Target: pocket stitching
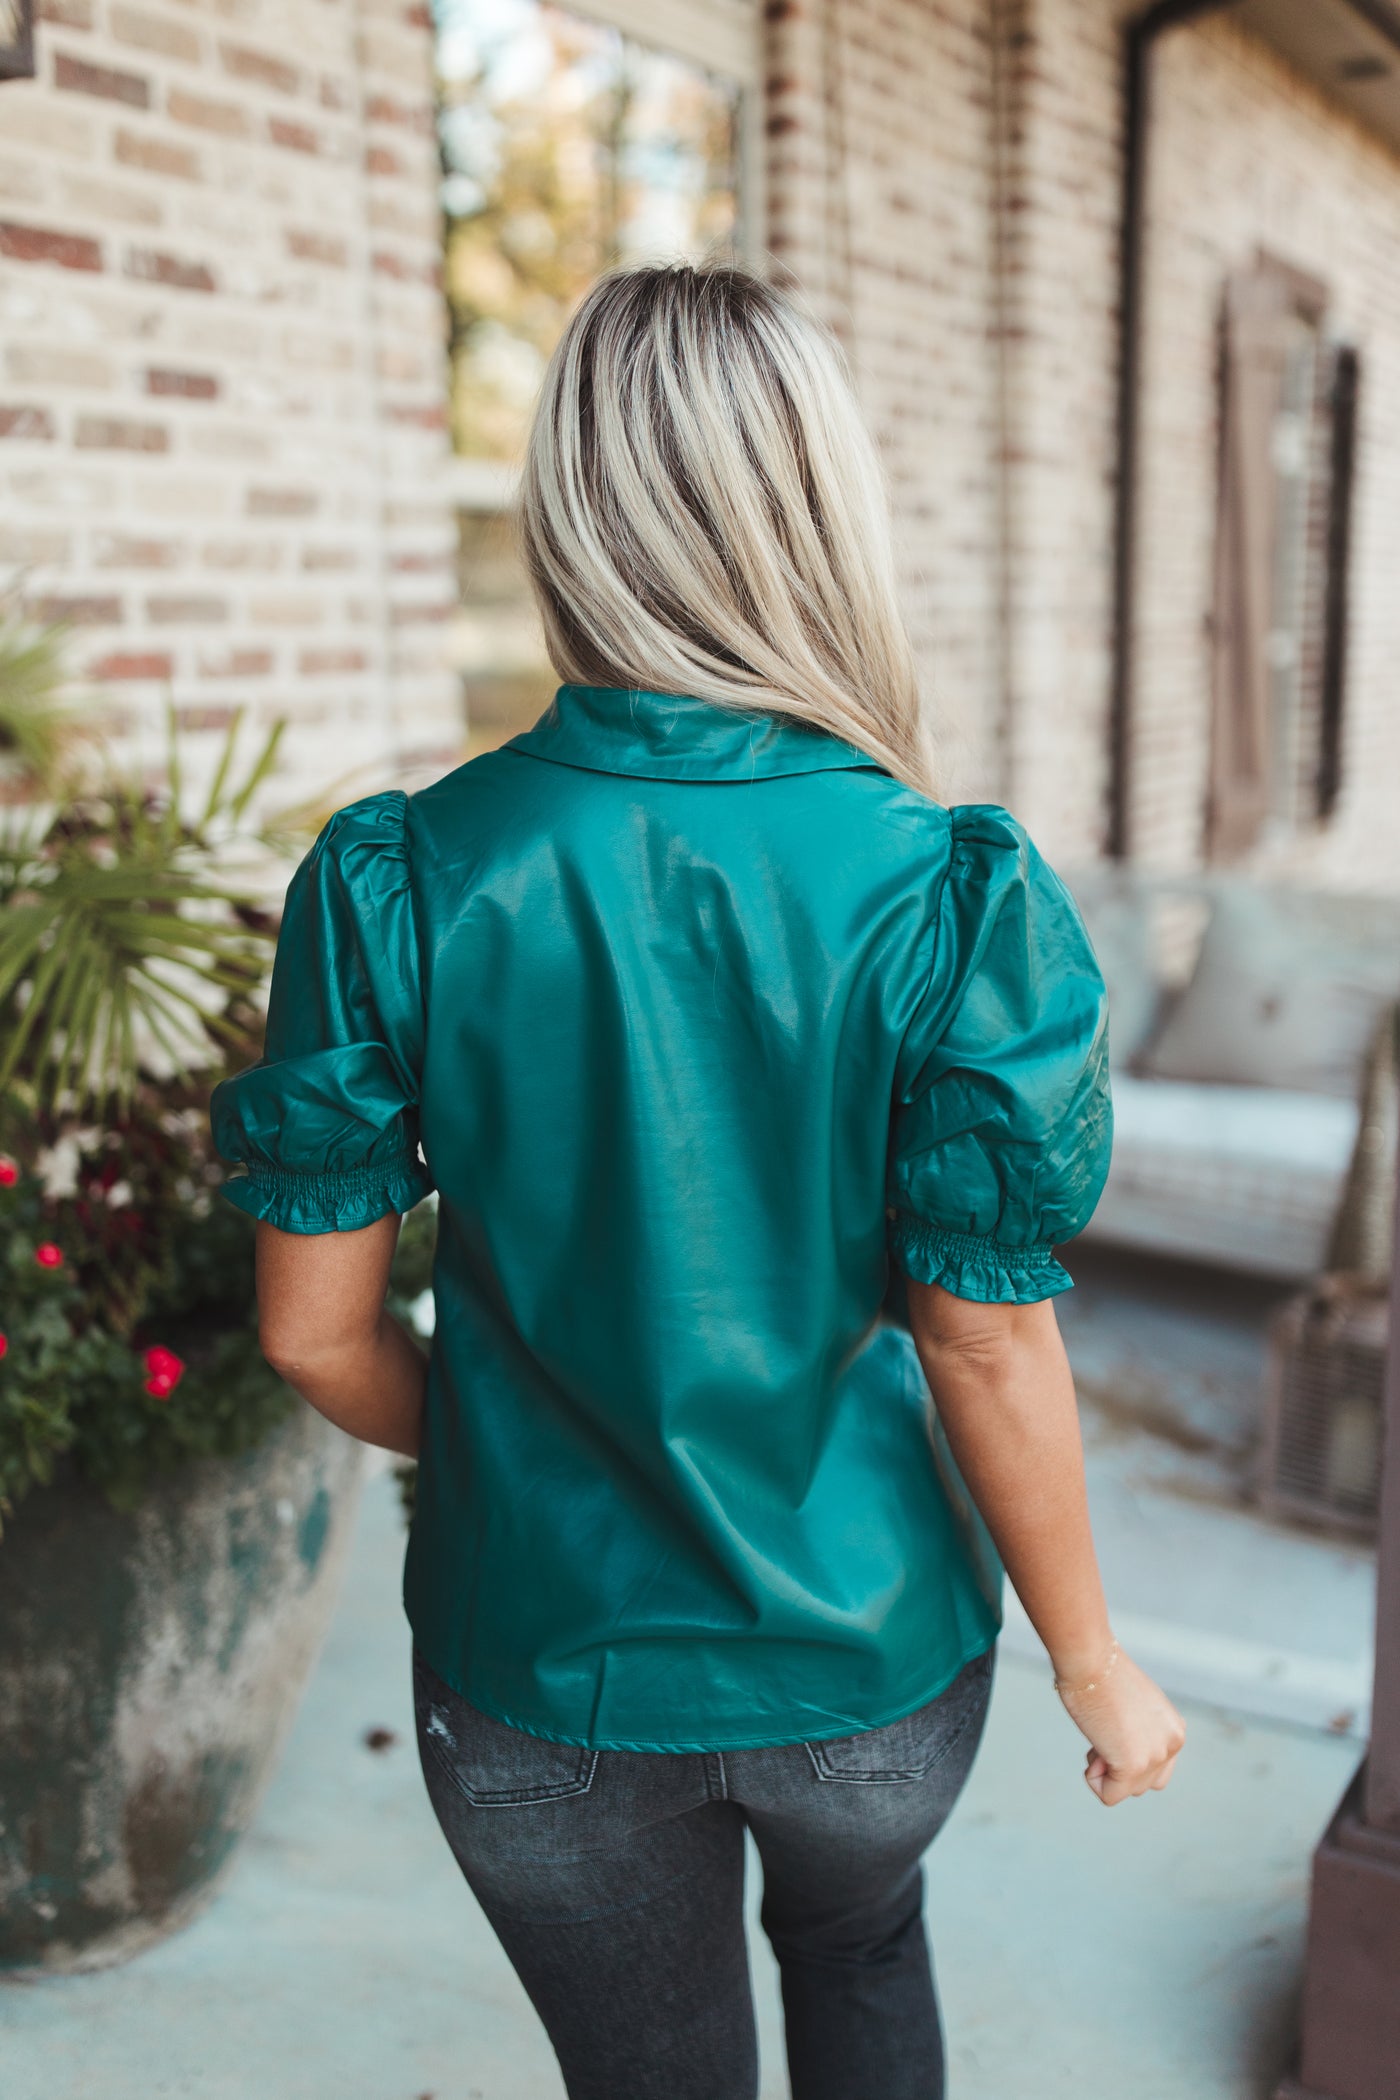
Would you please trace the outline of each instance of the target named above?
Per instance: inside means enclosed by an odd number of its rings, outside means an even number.
[[[415,1717],[420,1745],[426,1747],[440,1773],[470,1805],[484,1807],[526,1805],[580,1795],[591,1790],[600,1753],[580,1745],[551,1745],[555,1748],[576,1748],[579,1753],[579,1769],[573,1779],[539,1786],[501,1789],[474,1789],[450,1759],[438,1736],[426,1727],[419,1712],[421,1694],[427,1704],[433,1696],[429,1680],[438,1684],[444,1694],[460,1698],[432,1672],[424,1657],[415,1649],[412,1660],[415,1695]],[[495,1717],[485,1713],[484,1718],[494,1722]]]
[[[807,1742],[805,1746],[817,1778],[824,1783],[867,1784],[891,1784],[925,1778],[945,1761],[976,1720],[986,1713],[985,1699],[965,1715],[952,1734],[928,1762],[917,1768],[882,1768],[870,1771],[846,1772],[837,1770],[826,1761],[826,1744]]]
[[[576,1779],[538,1786],[502,1789],[480,1789],[472,1787],[435,1738],[423,1729],[422,1738],[440,1772],[473,1807],[505,1807],[529,1805],[577,1796],[589,1792],[595,1775],[599,1752],[580,1749],[580,1767]]]

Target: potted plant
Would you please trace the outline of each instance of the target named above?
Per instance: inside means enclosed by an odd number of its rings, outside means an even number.
[[[78,767],[56,645],[0,618],[0,938],[0,1910],[0,1969],[77,1968],[119,1959],[190,1916],[250,1820],[330,1615],[360,1479],[360,1449],[303,1405],[264,1363],[257,1344],[252,1222],[215,1197],[222,1171],[207,1136],[207,1094],[220,1075],[255,1058],[274,924],[239,864],[268,845],[248,813],[276,755],[276,730],[235,787],[236,721],[197,814],[186,811],[173,730],[164,776],[155,787]]]

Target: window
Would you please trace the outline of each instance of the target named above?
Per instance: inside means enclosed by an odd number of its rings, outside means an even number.
[[[1326,818],[1336,799],[1340,777],[1346,625],[1346,580],[1357,380],[1356,352],[1327,340],[1325,287],[1272,258],[1264,257],[1229,283],[1224,312],[1219,503],[1213,632],[1214,680],[1207,833],[1211,858],[1225,861]]]
[[[31,79],[35,77],[35,61],[33,27],[33,0],[0,0],[0,81],[7,79]]]
[[[740,166],[745,92],[739,78],[540,0],[439,0],[439,98],[453,430],[458,466],[461,607],[453,647],[464,690],[472,749],[487,749],[536,719],[556,683],[504,512],[544,365],[570,312],[593,277],[616,262],[732,253],[740,241]]]

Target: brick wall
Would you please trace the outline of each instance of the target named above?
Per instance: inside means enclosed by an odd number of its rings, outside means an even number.
[[[1332,820],[1260,854],[1259,865],[1330,883],[1400,888],[1400,835],[1393,818],[1400,773],[1400,709],[1395,696],[1400,647],[1400,164],[1400,159],[1258,43],[1222,20],[1171,33],[1160,47],[1149,201],[1150,237],[1144,387],[1133,829],[1142,856],[1170,866],[1191,866],[1200,856],[1209,693],[1209,633],[1216,487],[1218,319],[1227,273],[1250,264],[1259,248],[1323,280],[1330,292],[1326,330],[1360,347],[1362,371],[1350,590],[1351,612],[1341,797]]]
[[[992,256],[992,74],[988,8],[980,0],[776,0],[768,6],[767,243],[776,265],[802,285],[841,335],[890,476],[905,606],[940,741],[944,793],[956,800],[997,793],[1003,766],[997,660],[998,440]]]
[[[903,550],[906,603],[946,753],[945,792],[1005,798],[1066,865],[1102,850],[1106,814],[1116,474],[1117,309],[1122,171],[1123,0],[779,0],[769,7],[769,243],[778,262],[809,288],[844,336],[890,471]],[[1391,582],[1400,552],[1400,395],[1392,376],[1400,351],[1400,159],[1257,42],[1218,19],[1170,33],[1159,47],[1153,129],[1130,823],[1135,855],[1171,868],[1200,864],[1209,700],[1208,628],[1215,524],[1216,320],[1225,275],[1263,244],[1332,284],[1335,328],[1361,344],[1364,368],[1343,796],[1333,821],[1261,856],[1261,868],[1329,882],[1400,887],[1400,836],[1382,813],[1400,770],[1400,713],[1389,696],[1400,600]]]
[[[459,733],[452,687],[439,668],[439,627],[452,595],[452,526],[437,474],[445,451],[428,11],[385,0],[46,0],[39,83],[0,88],[0,564],[24,566],[32,601],[73,620],[85,663],[132,720],[153,718],[168,689],[191,730],[215,729],[235,700],[292,717],[294,778],[318,788],[391,753],[446,761]],[[1006,798],[1059,860],[1082,859],[1103,844],[1110,684],[1123,0],[769,0],[764,10],[765,245],[841,333],[891,478],[907,612],[941,743],[947,796]],[[1329,881],[1400,886],[1400,840],[1384,809],[1400,760],[1400,714],[1390,700],[1400,402],[1400,160],[1226,20],[1175,30],[1160,45],[1153,142],[1131,820],[1136,853],[1170,867],[1199,860],[1209,691],[1206,642],[1215,505],[1215,323],[1224,276],[1261,243],[1330,281],[1335,322],[1364,352],[1345,781],[1335,820],[1273,860]]]
[[[1002,322],[1006,337],[1006,587],[1010,738],[1004,793],[1051,857],[1069,864],[1102,851],[1107,810],[1115,491],[1118,267],[1122,173],[1122,8],[1096,0],[1006,0],[1000,11],[1004,58],[1002,195],[1006,222]]]
[[[806,288],[842,335],[891,477],[907,610],[943,753],[942,788],[949,799],[1003,798],[1029,821],[1049,853],[1073,861],[1100,851],[1104,832],[1112,579],[1116,266],[1121,157],[1118,23],[1125,8],[1105,0],[780,0],[768,7],[768,244],[776,262]]]
[[[458,728],[454,688],[440,667],[438,635],[451,598],[452,520],[437,477],[446,449],[428,9],[381,0],[193,0],[40,0],[39,79],[0,87],[0,570],[20,573],[34,610],[72,623],[77,668],[108,690],[112,721],[139,732],[145,748],[169,694],[197,765],[239,702],[260,722],[289,717],[285,782],[302,792],[333,790],[358,767],[453,747]]]
[[[1142,380],[1129,827],[1133,857],[1164,868],[1193,868],[1203,861],[1218,446],[1218,318],[1226,276],[1264,248],[1329,283],[1333,332],[1360,345],[1364,372],[1353,551],[1343,790],[1334,818],[1258,853],[1255,871],[1338,885],[1400,889],[1400,838],[1385,813],[1400,774],[1400,714],[1391,695],[1400,601],[1394,587],[1400,531],[1400,157],[1226,17],[1171,31],[1158,43],[1153,80]],[[1123,79],[1120,0],[996,0],[1005,55],[1003,290],[999,317],[1005,331],[1006,585],[1010,738],[1003,792],[1051,853],[1068,863],[1103,846],[1111,663]]]

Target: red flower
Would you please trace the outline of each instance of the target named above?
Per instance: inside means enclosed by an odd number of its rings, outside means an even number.
[[[8,1341],[6,1336],[0,1332],[0,1359],[3,1359],[8,1349]]]
[[[19,1171],[15,1162],[7,1157],[0,1156],[0,1187],[12,1187],[17,1183],[19,1176]]]
[[[62,1264],[64,1258],[61,1249],[53,1242],[43,1242],[36,1247],[34,1257],[37,1263],[48,1268],[56,1268]]]
[[[185,1362],[173,1352],[158,1344],[145,1350],[142,1362],[147,1374],[143,1389],[151,1396],[161,1400],[167,1399],[178,1384],[185,1370]]]

